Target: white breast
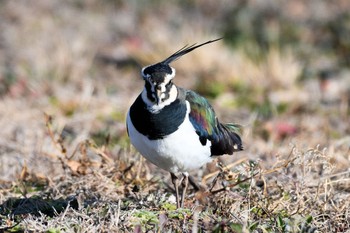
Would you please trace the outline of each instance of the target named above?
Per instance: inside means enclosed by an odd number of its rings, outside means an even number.
[[[172,173],[183,172],[198,168],[211,161],[210,150],[211,142],[207,140],[207,143],[204,147],[200,142],[194,128],[189,119],[189,115],[190,109],[189,104],[186,100],[187,110],[184,122],[179,126],[178,130],[162,139],[156,140],[150,140],[136,130],[131,121],[129,112],[127,118],[127,124],[129,136],[132,144],[144,157],[157,166]]]

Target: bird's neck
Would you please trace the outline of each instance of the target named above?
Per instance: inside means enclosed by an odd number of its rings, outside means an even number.
[[[151,111],[156,112],[162,109],[166,106],[169,105],[177,99],[178,95],[178,89],[176,85],[172,83],[169,83],[167,87],[163,90],[156,90],[146,83],[146,84],[141,94],[142,99],[146,104]]]

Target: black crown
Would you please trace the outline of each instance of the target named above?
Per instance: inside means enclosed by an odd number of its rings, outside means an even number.
[[[146,67],[143,71],[143,73],[146,75],[151,75],[155,73],[159,73],[172,74],[172,70],[170,66],[166,64],[159,63]]]

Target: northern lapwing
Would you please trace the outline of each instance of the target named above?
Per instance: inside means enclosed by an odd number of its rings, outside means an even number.
[[[130,108],[127,117],[127,128],[131,143],[145,158],[157,166],[165,170],[170,172],[172,181],[175,188],[176,195],[177,207],[183,207],[189,176],[188,171],[196,169],[211,161],[215,156],[229,154],[243,149],[241,139],[239,135],[240,129],[239,125],[230,123],[226,124],[220,123],[213,109],[208,100],[195,92],[178,87],[172,82],[175,75],[175,69],[169,65],[173,61],[201,46],[220,40],[220,38],[197,45],[185,46],[161,62],[142,68],[141,74],[145,82],[144,88]],[[181,201],[179,195],[179,185],[183,185]],[[178,177],[182,174],[181,178]]]

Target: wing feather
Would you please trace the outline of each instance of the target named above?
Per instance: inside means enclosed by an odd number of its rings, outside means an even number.
[[[238,151],[243,149],[241,139],[239,135],[240,134],[241,126],[232,123],[224,124],[220,123],[217,118],[214,110],[207,100],[203,97],[192,91],[186,91],[186,100],[190,103],[191,109],[189,116],[189,118],[197,133],[199,137],[200,142],[204,145],[206,144],[208,139],[211,143],[211,151],[212,155],[232,154],[234,151]]]

